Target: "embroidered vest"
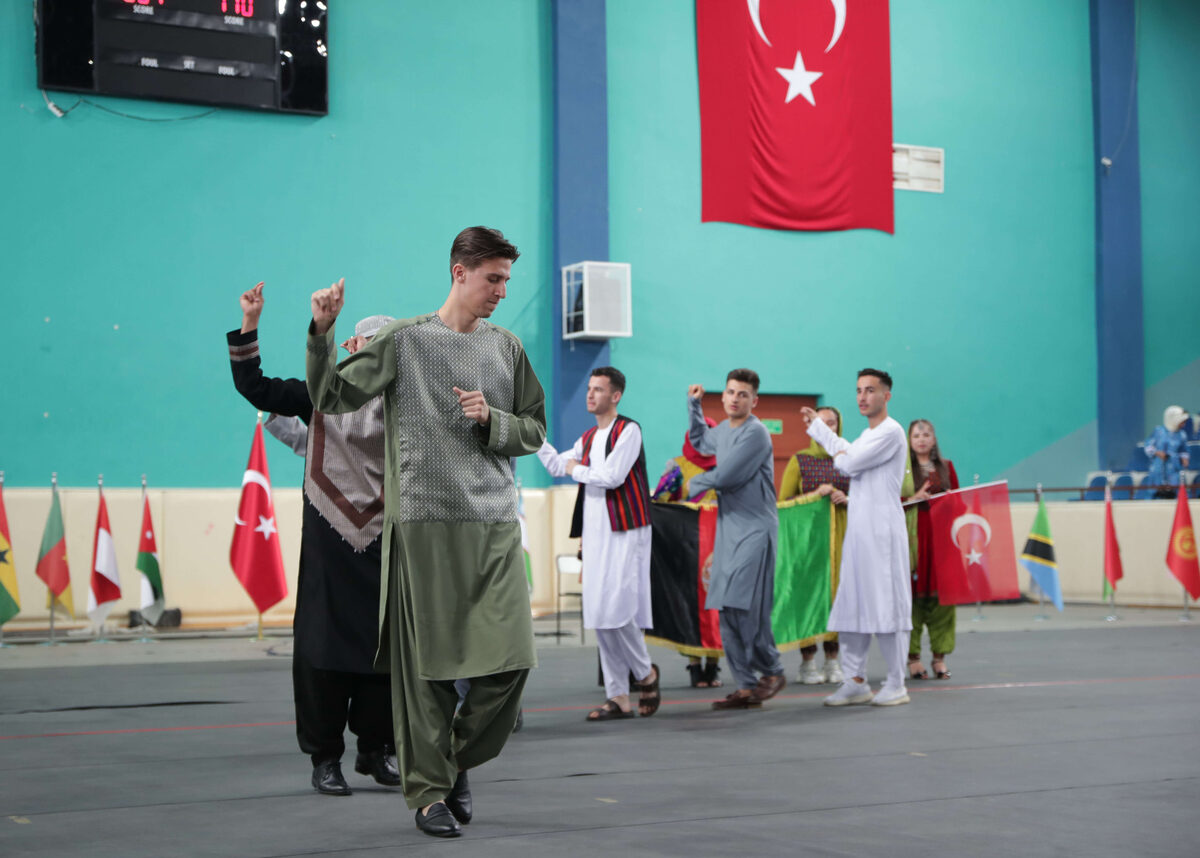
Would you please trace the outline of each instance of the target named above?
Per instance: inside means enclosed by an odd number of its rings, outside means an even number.
[[[621,486],[606,490],[606,505],[612,531],[619,532],[650,525],[649,508],[650,495],[645,460],[644,447],[640,447],[637,459]],[[629,425],[637,425],[635,421],[619,414],[615,419],[605,445],[605,456],[610,455],[621,434]],[[584,489],[584,484],[579,485],[570,534],[572,538],[582,536]],[[580,463],[586,466],[590,464],[590,449],[598,428],[593,426],[582,435],[582,458]]]

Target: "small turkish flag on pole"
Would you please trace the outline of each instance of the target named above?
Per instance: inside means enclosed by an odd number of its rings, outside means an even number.
[[[948,492],[929,499],[933,535],[933,557],[937,567],[938,599],[943,606],[1020,598],[1010,513],[1007,481],[1001,481]]]
[[[889,13],[887,0],[869,0],[851,5],[844,0],[696,0],[696,15],[702,162],[702,222],[721,221],[774,229],[799,230],[839,230],[869,228],[892,233],[894,222],[893,159]]]
[[[271,493],[268,467],[263,438],[261,419],[257,424],[249,460],[243,479],[242,490],[230,552],[230,561],[234,573],[252,599],[260,615],[287,596],[287,588]]]
[[[1181,479],[1178,494],[1178,500],[1171,538],[1166,557],[1166,563],[1169,569],[1193,599],[1200,598],[1200,564],[1198,560],[1194,532],[1188,504],[1186,489]]]

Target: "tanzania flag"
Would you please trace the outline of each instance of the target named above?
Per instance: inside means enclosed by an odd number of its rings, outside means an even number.
[[[1020,564],[1028,571],[1032,579],[1037,585],[1051,600],[1059,612],[1063,611],[1063,601],[1058,575],[1053,542],[1044,501],[1039,494],[1039,502],[1037,514],[1019,560]]]
[[[62,607],[70,617],[74,618],[69,569],[65,541],[65,534],[56,484],[52,491],[52,503],[44,530],[36,569],[36,573],[46,584],[49,590],[48,603],[47,607],[52,610],[57,607]]]
[[[3,484],[0,479],[0,625],[4,624],[19,612],[20,606],[14,560],[12,554],[9,528],[4,507],[2,490]]]
[[[147,623],[154,625],[158,623],[165,607],[164,593],[148,496],[143,495],[143,515],[136,566],[141,575],[141,599],[140,612]]]
[[[710,505],[651,503],[652,536],[651,591],[654,627],[646,632],[647,641],[675,649],[687,655],[723,655],[718,612],[704,608],[716,529],[717,509]],[[792,500],[779,505],[779,541],[777,547],[772,625],[777,647],[781,650],[793,649],[825,639],[831,602],[831,569],[834,519],[827,497],[808,500]]]

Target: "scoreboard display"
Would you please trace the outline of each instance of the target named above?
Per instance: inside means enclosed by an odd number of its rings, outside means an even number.
[[[37,0],[37,46],[39,87],[47,89],[318,115],[328,113],[326,1],[322,0]]]

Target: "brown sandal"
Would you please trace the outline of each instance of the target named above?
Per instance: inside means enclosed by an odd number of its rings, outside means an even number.
[[[600,706],[590,711],[587,716],[586,720],[591,721],[601,721],[634,718],[637,715],[632,711],[622,711],[614,699],[608,699]]]
[[[656,664],[652,664],[653,681],[646,683],[639,683],[634,686],[639,692],[640,696],[637,702],[639,714],[644,717],[649,717],[656,713],[661,703],[661,696],[659,684],[660,676],[659,669]]]

